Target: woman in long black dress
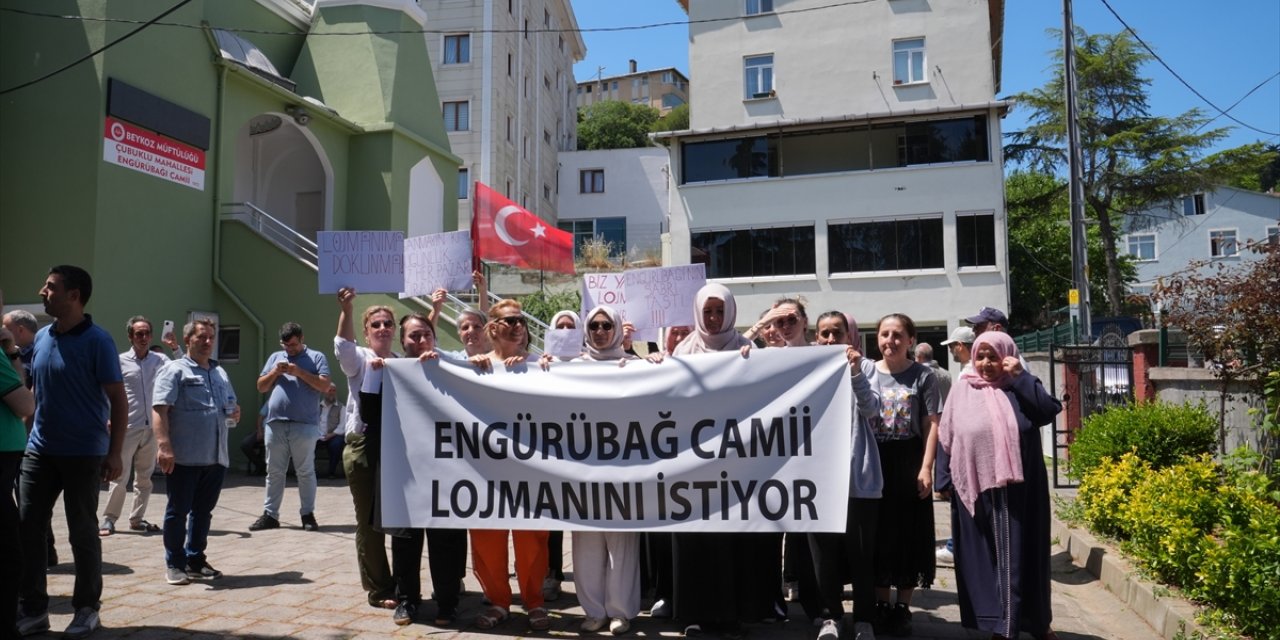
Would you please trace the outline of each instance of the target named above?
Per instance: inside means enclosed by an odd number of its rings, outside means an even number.
[[[1051,638],[1049,498],[1047,475],[1042,455],[1039,426],[1051,422],[1063,405],[1047,392],[1036,377],[1022,369],[1014,341],[1002,332],[985,332],[973,344],[973,370],[962,373],[945,406],[940,428],[937,488],[950,497],[957,583],[962,625],[993,634],[996,638],[1016,638],[1022,629],[1040,638]]]

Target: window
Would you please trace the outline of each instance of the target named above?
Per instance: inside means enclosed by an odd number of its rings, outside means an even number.
[[[750,277],[762,277],[786,275],[811,274],[815,272],[814,244],[815,238],[814,226],[803,226],[692,232],[691,237],[691,262],[705,264],[707,278]]]
[[[549,130],[544,129],[544,142],[549,145],[551,144],[552,138],[551,134]]]
[[[551,25],[551,18],[548,10],[544,10],[544,26],[549,29]]]
[[[469,131],[469,102],[465,101],[457,101],[443,103],[443,117],[446,131]]]
[[[755,15],[763,13],[769,13],[773,12],[773,0],[746,0],[746,15]]]
[[[543,185],[543,196],[544,200],[551,201],[551,186],[545,183]]]
[[[530,79],[528,75],[525,75],[523,79],[523,97],[527,98],[529,95],[530,83]]]
[[[231,364],[238,363],[240,359],[240,346],[241,328],[237,325],[222,325],[217,328],[217,358],[220,364]]]
[[[778,176],[776,160],[776,138],[761,136],[704,142],[688,143],[681,146],[683,179],[685,183],[744,178]]]
[[[514,0],[508,0],[508,10],[509,14],[513,13],[513,4]]]
[[[524,39],[528,40],[529,28],[529,22],[527,18],[523,22],[523,33]]]
[[[626,217],[608,217],[591,219],[563,220],[558,221],[558,228],[573,234],[575,255],[581,257],[583,245],[595,237],[610,244],[611,254],[621,253],[627,249],[626,230]]]
[[[563,52],[564,50],[564,40],[563,36],[559,36],[558,39],[558,45],[559,51]]]
[[[1267,227],[1267,237],[1266,241],[1269,246],[1276,246],[1280,245],[1280,226]]]
[[[1210,248],[1211,256],[1215,258],[1229,257],[1233,257],[1238,254],[1237,233],[1235,229],[1209,230]]]
[[[549,75],[544,75],[544,88],[548,90],[552,89],[551,88],[551,80]]]
[[[1183,197],[1182,200],[1183,213],[1185,216],[1202,215],[1205,213],[1205,194],[1200,193]]]
[[[958,262],[959,268],[970,267],[995,266],[996,262],[994,213],[958,214],[956,218],[956,227]]]
[[[580,193],[604,193],[605,189],[604,176],[604,169],[587,169],[585,170],[580,170]]]
[[[444,54],[443,56],[444,64],[462,64],[470,62],[470,50],[469,35],[465,34],[459,35],[448,35],[444,36]]]
[[[893,46],[894,85],[926,82],[925,69],[925,61],[924,38],[915,38],[913,39],[894,41]]]
[[[766,98],[771,96],[774,88],[773,67],[773,54],[768,54],[753,56],[749,56],[744,59],[744,83],[746,99],[759,98]]]
[[[466,168],[460,168],[458,174],[458,199],[462,200],[468,198],[470,185],[469,176],[469,170]]]
[[[509,178],[506,182],[506,189],[503,195],[509,198],[512,196],[508,194],[513,194],[512,186],[512,182]]]
[[[508,77],[513,77],[513,54],[509,53],[507,55],[507,73]]]
[[[529,142],[529,138],[527,135],[522,138],[522,159],[528,159]]]
[[[893,220],[859,223],[833,223],[828,226],[828,245],[831,272],[864,272],[936,269],[944,268],[942,217],[926,218]]]
[[[1128,255],[1132,256],[1136,261],[1153,261],[1156,257],[1156,238],[1155,234],[1130,234],[1127,238]]]
[[[513,121],[512,116],[507,115],[506,120],[506,140],[509,142],[513,142]]]

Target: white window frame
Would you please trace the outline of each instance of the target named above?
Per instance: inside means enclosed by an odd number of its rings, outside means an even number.
[[[447,132],[463,132],[470,131],[470,100],[458,100],[456,101],[443,101],[442,106],[442,117],[444,121],[445,128]],[[457,105],[465,105],[466,113],[466,127],[458,127]],[[455,114],[452,122],[447,116],[447,110],[450,105],[454,105],[455,109]]]
[[[1158,254],[1158,241],[1157,234],[1153,233],[1134,233],[1126,235],[1126,248],[1127,254],[1136,262],[1151,262],[1155,261]],[[1150,244],[1152,249],[1150,258],[1144,258],[1139,254],[1133,252],[1133,246],[1135,241],[1141,243],[1144,238],[1150,238]]]
[[[897,86],[924,84],[928,82],[928,69],[926,49],[926,40],[924,36],[894,40],[891,45],[892,54],[893,84]],[[905,77],[900,77],[898,67],[899,59],[905,61],[906,73]],[[920,77],[915,77],[913,70],[913,62],[919,57]],[[916,42],[920,44],[916,47],[908,47],[904,46]],[[899,49],[899,45],[904,45],[903,49]]]
[[[750,16],[755,15],[770,14],[774,12],[774,0],[745,0],[745,6],[744,11],[745,15]]]
[[[1214,259],[1229,258],[1238,257],[1240,252],[1239,236],[1238,229],[1233,228],[1208,229],[1209,249],[1210,257]],[[1222,235],[1225,242],[1225,234],[1230,234],[1231,252],[1226,254],[1225,250],[1221,253],[1216,252],[1215,239],[1215,235]]]
[[[441,41],[442,46],[440,59],[443,65],[453,66],[470,64],[470,55],[471,51],[470,42],[470,34],[464,33],[458,34],[445,34]],[[458,59],[452,62],[448,61],[448,54],[453,49],[457,49]],[[455,44],[465,37],[466,46],[463,49]]]
[[[1203,215],[1207,213],[1207,199],[1206,194],[1201,192],[1186,195],[1181,199],[1182,213],[1186,217]],[[1191,204],[1192,211],[1191,215],[1186,213],[1188,204]]]
[[[765,99],[776,96],[776,76],[774,70],[774,53],[759,53],[743,57],[744,80],[743,89],[744,100]],[[756,91],[752,91],[752,81],[754,77]],[[767,56],[768,62],[763,61]]]

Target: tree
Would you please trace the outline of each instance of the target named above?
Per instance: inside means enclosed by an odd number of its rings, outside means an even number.
[[[579,109],[578,116],[578,150],[591,150],[633,148],[651,146],[648,135],[659,116],[659,112],[650,106],[618,101],[600,101]]]
[[[1260,141],[1220,152],[1209,159],[1228,167],[1228,174],[1223,182],[1231,186],[1254,191],[1267,192],[1274,188],[1280,180],[1280,144],[1266,145]]]
[[[1151,115],[1147,100],[1149,80],[1139,75],[1141,65],[1151,58],[1128,34],[1090,35],[1077,29],[1076,44],[1077,101],[1083,161],[1082,170],[1086,216],[1096,221],[1104,256],[1107,308],[1112,315],[1118,314],[1123,296],[1122,271],[1116,241],[1123,229],[1124,217],[1197,191],[1204,191],[1230,174],[1222,158],[1201,158],[1204,151],[1225,136],[1227,129],[1202,129],[1209,121],[1197,108],[1175,117]],[[1062,53],[1057,50],[1058,70],[1049,85],[1013,96],[1013,100],[1033,111],[1027,129],[1010,133],[1011,142],[1005,147],[1006,159],[1049,174],[1067,166],[1067,161]]]
[[[674,108],[665,115],[662,116],[654,123],[652,131],[656,132],[663,131],[673,131],[688,130],[690,122],[690,107],[688,103],[684,103]]]
[[[1054,324],[1059,311],[1068,304],[1068,291],[1072,286],[1071,277],[1069,212],[1066,181],[1049,174],[1026,171],[1015,171],[1006,178],[1006,208],[1008,215],[1008,225],[1011,300],[1010,321],[1016,329],[1033,330]],[[1103,244],[1095,227],[1089,227],[1087,242],[1089,270],[1096,273],[1104,268]],[[1136,279],[1136,268],[1126,256],[1120,256],[1122,280],[1127,283]],[[1106,300],[1105,288],[1096,279],[1091,282],[1091,294],[1094,300]]]

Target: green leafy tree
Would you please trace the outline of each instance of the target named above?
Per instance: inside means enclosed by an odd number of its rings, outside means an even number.
[[[1014,171],[1005,180],[1008,221],[1011,302],[1010,321],[1018,330],[1033,330],[1053,325],[1058,318],[1058,312],[1068,304],[1068,292],[1071,286],[1069,207],[1066,181],[1050,174],[1028,171]],[[1103,244],[1095,226],[1087,229],[1087,247],[1090,273],[1101,272],[1104,268]],[[1120,256],[1122,280],[1127,283],[1136,280],[1136,266],[1125,256]],[[1092,300],[1101,301],[1107,299],[1101,280],[1090,279]]]
[[[1225,169],[1225,183],[1238,188],[1262,192],[1272,190],[1280,179],[1280,144],[1267,145],[1261,142],[1256,142],[1220,152],[1210,157],[1210,161],[1223,165]]]
[[[1140,75],[1141,66],[1151,58],[1127,33],[1091,35],[1077,29],[1076,44],[1077,99],[1083,161],[1082,170],[1086,216],[1096,222],[1103,248],[1107,307],[1112,316],[1119,313],[1123,297],[1123,275],[1116,240],[1124,230],[1124,217],[1171,201],[1187,193],[1207,190],[1230,175],[1230,167],[1219,157],[1202,158],[1204,151],[1226,136],[1227,129],[1201,129],[1210,122],[1197,108],[1176,116],[1152,115],[1148,103],[1148,79]],[[1032,111],[1029,124],[1023,131],[1012,132],[1004,153],[1010,161],[1050,174],[1067,167],[1067,160],[1062,52],[1055,51],[1058,70],[1046,86],[1012,96],[1015,103]]]
[[[648,134],[659,117],[658,110],[646,105],[641,105],[620,101],[601,101],[579,109],[578,116],[578,150],[590,150],[635,148],[651,146]]]
[[[690,122],[690,108],[689,104],[685,103],[674,108],[665,115],[661,116],[655,123],[652,129],[654,132],[665,131],[673,131],[688,130]]]

